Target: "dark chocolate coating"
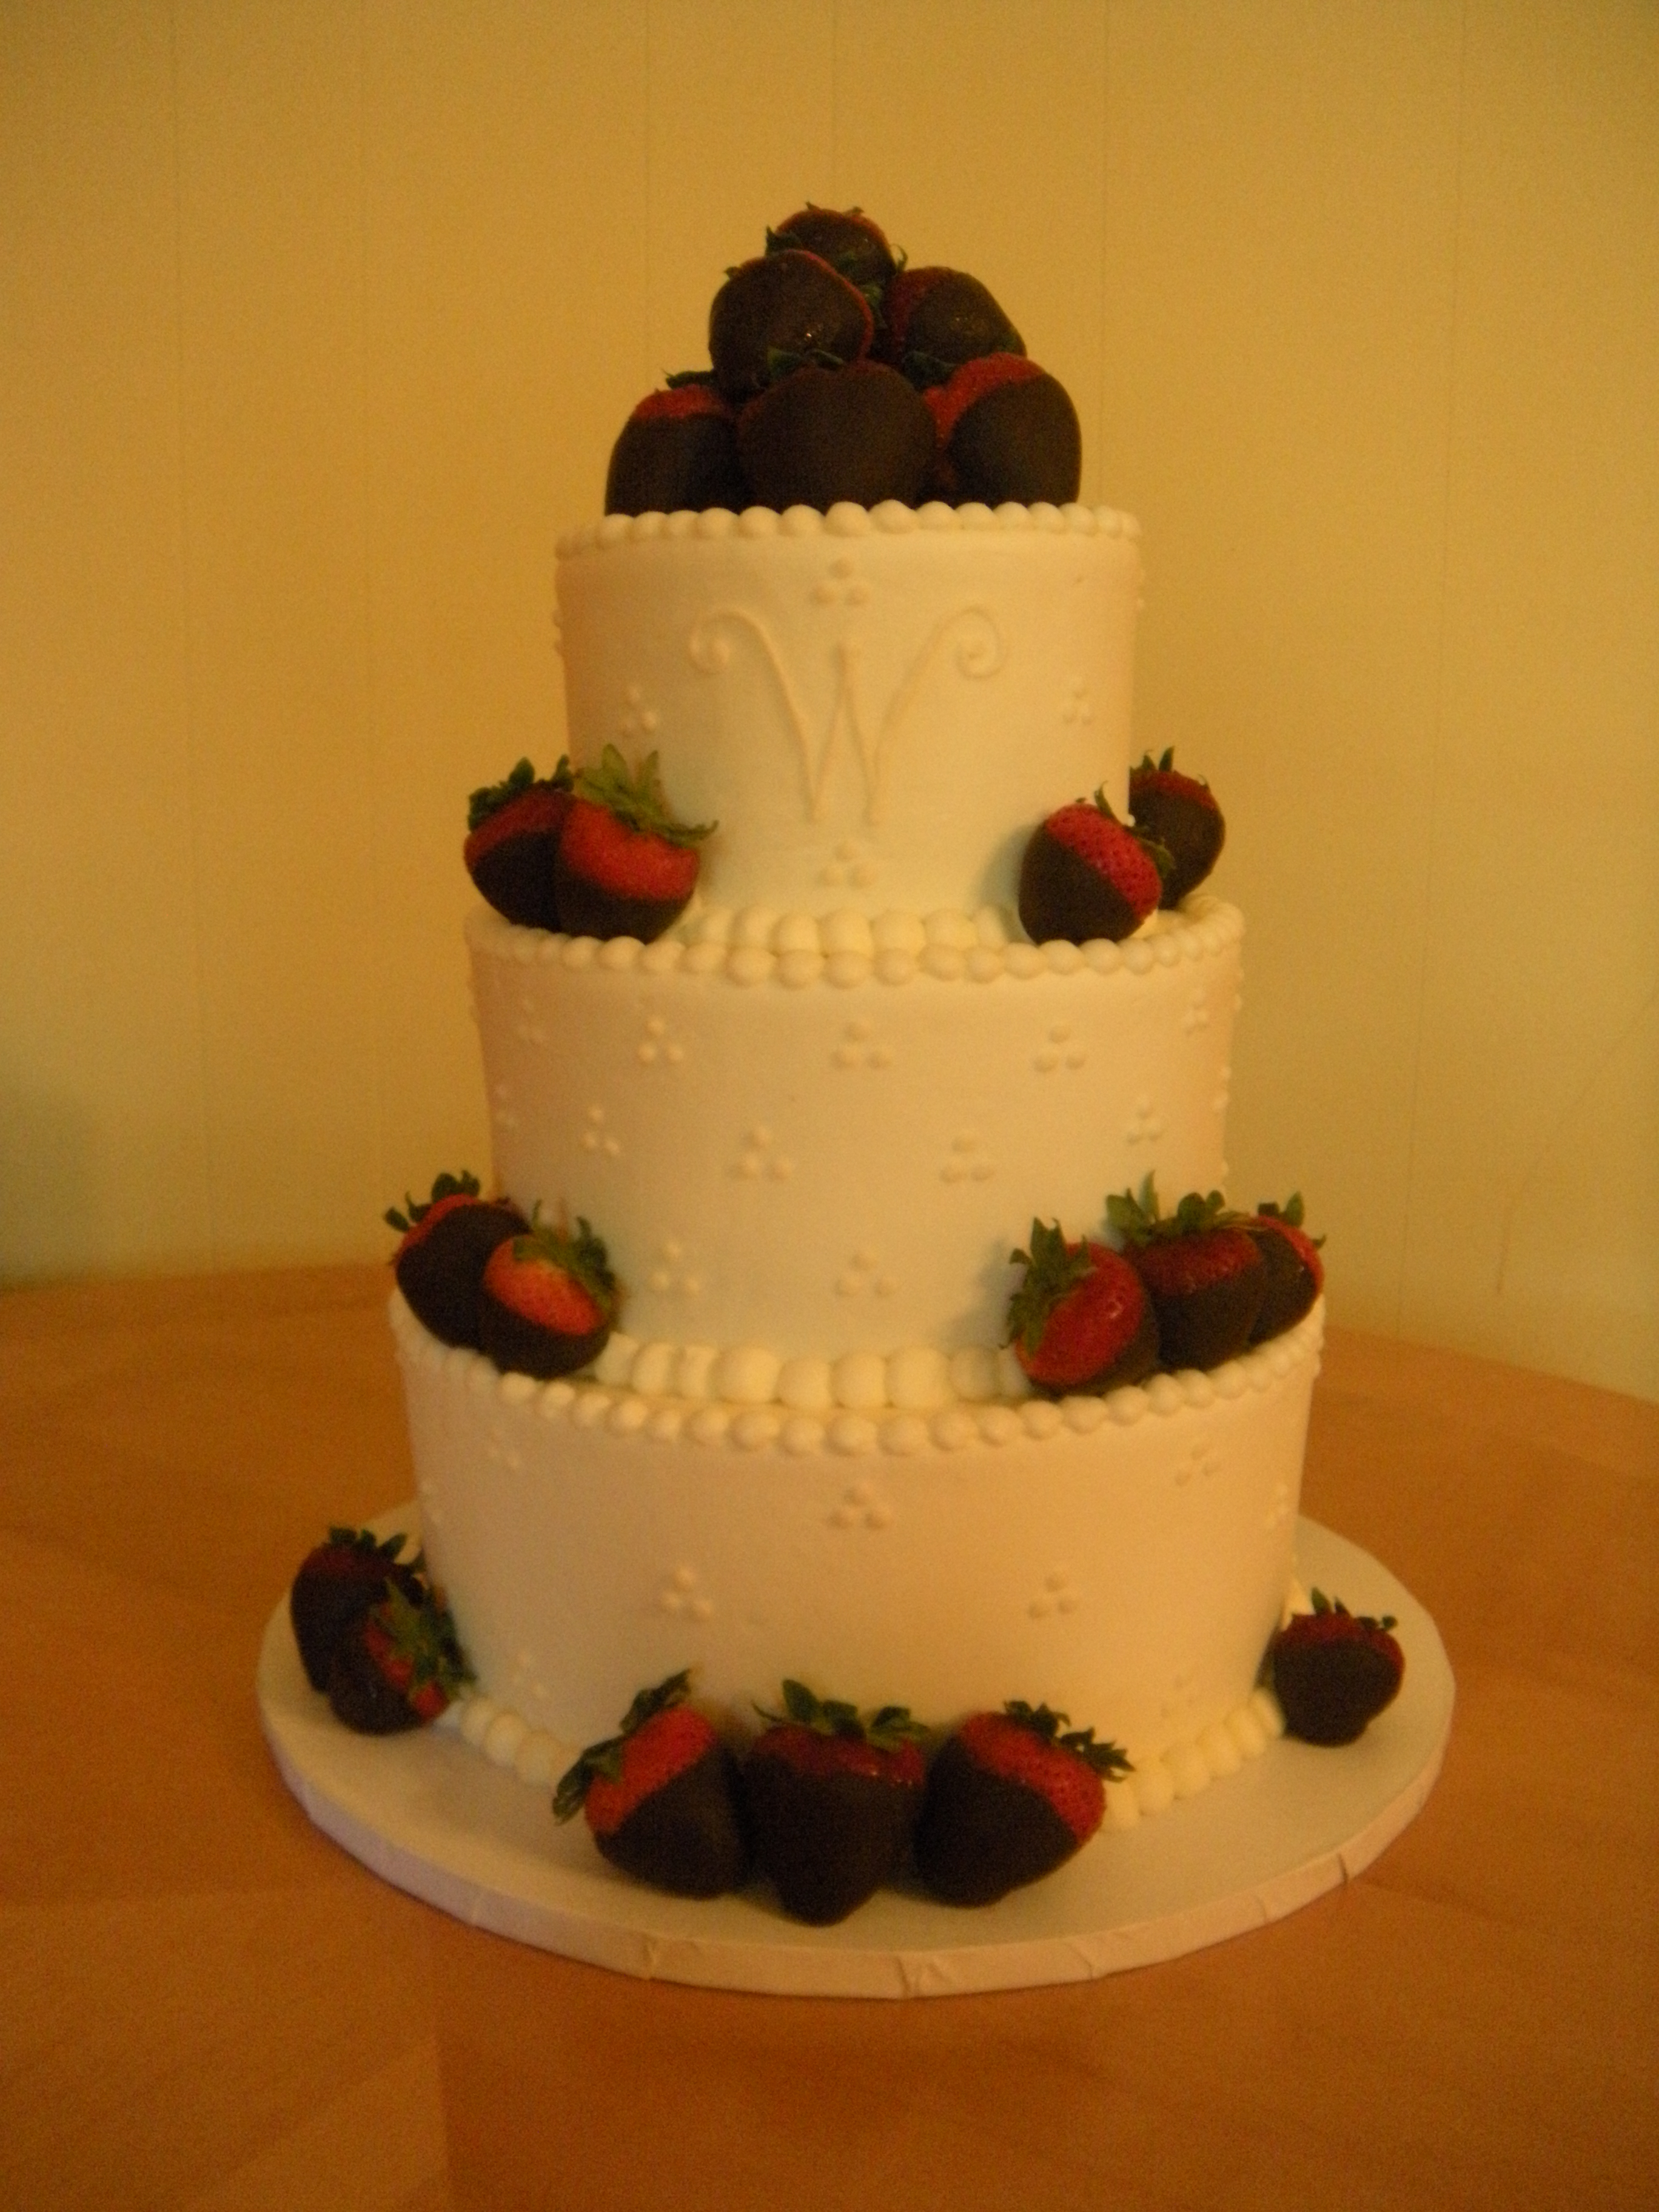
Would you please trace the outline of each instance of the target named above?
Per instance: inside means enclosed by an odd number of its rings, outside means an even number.
[[[850,1772],[824,1776],[804,1773],[780,1756],[757,1749],[744,1769],[744,1797],[756,1856],[789,1914],[813,1925],[827,1925],[845,1918],[902,1868],[922,1795],[920,1786]]]
[[[555,867],[555,882],[562,928],[573,936],[590,936],[602,939],[629,935],[643,944],[652,943],[672,925],[690,902],[690,890],[676,901],[623,897],[589,881],[578,871],[567,866],[562,854]]]
[[[748,1876],[750,1856],[738,1812],[736,1765],[729,1752],[716,1744],[692,1765],[642,1801],[612,1832],[594,1837],[602,1856],[630,1876],[675,1895],[709,1899],[740,1887]]]
[[[1211,874],[1224,843],[1224,821],[1219,811],[1174,792],[1161,789],[1150,779],[1131,779],[1131,813],[1137,829],[1166,848],[1175,865],[1164,880],[1159,905],[1170,910]]]
[[[313,1690],[328,1691],[335,1652],[343,1639],[386,1599],[389,1586],[395,1583],[412,1603],[418,1603],[423,1591],[420,1577],[410,1568],[364,1554],[362,1569],[345,1575],[298,1575],[290,1590],[290,1620],[302,1663]]]
[[[422,1726],[421,1717],[408,1703],[406,1697],[380,1672],[360,1635],[347,1636],[335,1649],[328,1686],[329,1701],[337,1717],[355,1732],[381,1736]]]
[[[611,453],[605,489],[605,512],[633,515],[723,507],[739,513],[749,502],[738,458],[735,422],[724,415],[702,414],[629,421],[620,434]]]
[[[916,361],[915,380],[926,384],[945,380],[951,370],[967,362],[995,353],[1025,356],[1025,343],[987,286],[966,272],[946,270],[923,290],[906,319],[902,341],[903,364]],[[920,363],[939,364],[923,370]]]
[[[1041,824],[1028,843],[1021,865],[1018,903],[1021,924],[1035,944],[1060,939],[1081,945],[1094,939],[1119,941],[1131,933],[1143,918],[1109,878]]]
[[[1272,1654],[1273,1686],[1285,1714],[1287,1733],[1310,1743],[1334,1747],[1355,1741],[1371,1720],[1394,1699],[1400,1684],[1388,1655],[1357,1638],[1347,1643],[1316,1644],[1274,1644]]]
[[[599,1355],[612,1330],[611,1322],[581,1337],[562,1336],[521,1316],[485,1287],[481,1289],[477,1302],[481,1347],[501,1370],[526,1374],[545,1381],[580,1370]]]
[[[885,284],[895,272],[894,254],[875,229],[839,210],[809,206],[799,211],[777,234],[781,240],[821,257],[856,288]]]
[[[1045,1798],[1026,1786],[981,1767],[957,1736],[948,1740],[933,1762],[915,1841],[916,1869],[927,1887],[945,1903],[964,1906],[985,1905],[1053,1871],[1077,1852],[1079,1840]]]
[[[1250,1333],[1251,1344],[1267,1341],[1291,1328],[1309,1313],[1319,1292],[1315,1277],[1290,1239],[1273,1229],[1249,1225],[1246,1229],[1261,1257],[1267,1271],[1267,1285],[1261,1305]]]
[[[740,404],[768,388],[778,377],[774,355],[806,357],[822,352],[845,364],[857,359],[866,349],[872,329],[871,310],[857,289],[814,254],[787,249],[740,265],[715,295],[710,313],[709,349],[717,389],[732,404]]]
[[[780,511],[797,504],[824,510],[842,500],[870,507],[889,499],[914,506],[930,472],[936,448],[933,420],[924,400],[896,371],[867,362],[836,372],[811,367],[798,371],[744,410],[738,426],[738,451],[755,501]]]
[[[1191,1291],[1164,1297],[1148,1281],[1148,1293],[1157,1317],[1163,1365],[1169,1370],[1196,1369],[1206,1371],[1238,1357],[1247,1349],[1268,1286],[1266,1264],[1248,1267]]]
[[[406,1302],[428,1332],[447,1344],[481,1348],[477,1306],[483,1273],[491,1255],[507,1238],[525,1233],[530,1225],[518,1208],[503,1200],[453,1207],[428,1234],[402,1253],[394,1265],[397,1280]]]
[[[517,835],[505,836],[474,862],[470,872],[481,895],[505,918],[520,926],[554,931],[560,927],[554,884],[554,866],[558,843],[558,830],[536,828]]]
[[[1046,374],[995,386],[964,411],[951,439],[949,453],[962,501],[978,501],[993,507],[1004,502],[1066,504],[1078,499],[1081,471],[1081,431],[1075,409],[1062,385]]]

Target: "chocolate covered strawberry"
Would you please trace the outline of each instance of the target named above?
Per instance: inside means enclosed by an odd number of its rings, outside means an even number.
[[[483,1200],[477,1179],[465,1170],[458,1176],[444,1173],[434,1178],[430,1200],[420,1203],[405,1195],[404,1212],[389,1208],[383,1218],[403,1238],[392,1259],[398,1286],[409,1306],[429,1333],[450,1345],[479,1348],[478,1297],[486,1264],[496,1247],[529,1227],[524,1214],[507,1200]]]
[[[568,760],[562,757],[551,777],[538,779],[529,758],[522,758],[500,784],[475,790],[469,799],[468,829],[463,855],[465,866],[483,896],[510,921],[551,931],[559,927],[554,886],[554,860],[564,822],[572,802],[573,775]]]
[[[1404,1653],[1393,1634],[1394,1617],[1354,1616],[1340,1603],[1314,1590],[1312,1613],[1296,1615],[1277,1632],[1269,1646],[1267,1671],[1291,1735],[1319,1746],[1337,1746],[1352,1742],[1398,1693],[1404,1674]]]
[[[882,357],[896,364],[919,389],[943,384],[966,362],[993,355],[1024,356],[1024,343],[996,300],[981,281],[963,272],[937,266],[902,270],[888,283],[883,303],[884,325],[879,343]]]
[[[858,207],[841,211],[808,204],[765,234],[768,254],[799,248],[817,256],[860,291],[874,308],[900,263],[882,229]]]
[[[783,1682],[783,1713],[762,1715],[772,1723],[753,1745],[744,1769],[744,1790],[756,1857],[792,1916],[819,1926],[842,1920],[902,1869],[924,1790],[925,1765],[920,1744],[927,1731],[902,1707],[888,1705],[862,1718],[851,1704],[820,1698],[799,1681]]]
[[[708,1899],[740,1886],[746,1877],[749,1856],[737,1799],[735,1762],[709,1721],[686,1704],[691,1677],[685,1670],[636,1695],[616,1736],[589,1747],[557,1783],[553,1811],[561,1822],[583,1813],[601,1856],[632,1877],[677,1895]]]
[[[1119,821],[1101,789],[1091,801],[1080,799],[1050,814],[1034,832],[1023,855],[1018,888],[1018,909],[1021,923],[1035,943],[1064,939],[1081,945],[1092,939],[1120,940],[1133,933],[1158,907],[1162,875],[1157,849]]]
[[[723,398],[738,406],[803,365],[839,368],[865,356],[875,330],[872,310],[861,291],[815,253],[787,247],[732,268],[711,304],[708,347],[715,384]]]
[[[1256,1245],[1218,1192],[1184,1194],[1172,1216],[1161,1215],[1153,1178],[1148,1175],[1138,1196],[1131,1190],[1107,1198],[1108,1224],[1122,1241],[1123,1252],[1145,1282],[1156,1314],[1162,1364],[1170,1369],[1210,1369],[1237,1357],[1247,1348],[1267,1289],[1267,1270]]]
[[[738,422],[738,442],[742,467],[755,501],[780,511],[798,504],[824,511],[841,500],[871,507],[890,499],[913,506],[921,495],[936,457],[933,425],[923,398],[895,369],[864,360],[840,369],[803,367],[745,404]]]
[[[370,1530],[331,1526],[325,1541],[308,1553],[294,1578],[289,1595],[290,1620],[306,1674],[314,1690],[327,1691],[335,1647],[396,1587],[411,1601],[418,1601],[424,1588],[416,1563],[398,1564],[405,1540],[400,1532],[379,1540]]]
[[[1036,1389],[1052,1397],[1073,1393],[1101,1393],[1139,1381],[1158,1364],[1158,1340],[1151,1302],[1137,1272],[1120,1254],[1102,1243],[1066,1241],[1059,1225],[1032,1220],[1029,1251],[1014,1251],[1010,1261],[1026,1271],[1009,1301],[1006,1340]]]
[[[1254,1215],[1243,1218],[1238,1224],[1252,1239],[1267,1269],[1267,1285],[1261,1308],[1250,1334],[1253,1344],[1265,1341],[1285,1332],[1305,1316],[1323,1289],[1324,1273],[1320,1248],[1324,1240],[1310,1237],[1304,1228],[1304,1210],[1300,1192],[1293,1194],[1282,1206],[1263,1200]]]
[[[717,825],[684,823],[673,816],[663,790],[654,751],[632,774],[618,749],[606,744],[598,769],[580,771],[575,779],[575,796],[561,838],[554,875],[562,926],[568,933],[606,939],[627,935],[649,944],[672,925],[690,899],[700,870],[699,844]]]
[[[916,1869],[928,1889],[946,1903],[964,1906],[993,1904],[1012,1889],[1040,1879],[1069,1860],[1098,1831],[1104,1812],[1104,1781],[1129,1772],[1129,1761],[1115,1744],[1096,1741],[1093,1729],[1069,1730],[1066,1714],[1015,1700],[1000,1711],[974,1714],[949,1738],[933,1761],[915,1843]]]
[[[941,490],[956,502],[979,501],[993,507],[1006,502],[1065,504],[1077,500],[1081,475],[1081,432],[1074,404],[1059,381],[1021,355],[1003,351],[970,361],[923,395],[933,417],[942,463]]]
[[[598,1357],[615,1325],[621,1291],[609,1265],[606,1246],[580,1216],[575,1231],[541,1221],[538,1212],[525,1232],[500,1244],[484,1268],[478,1304],[481,1346],[499,1368],[547,1379],[579,1370]]]
[[[650,394],[636,405],[613,447],[607,473],[604,511],[632,515],[722,507],[737,512],[751,503],[738,459],[735,411],[708,381],[690,378]]]
[[[386,1735],[433,1722],[473,1679],[459,1644],[452,1616],[437,1591],[423,1589],[416,1599],[394,1584],[383,1601],[335,1644],[327,1692],[335,1715],[356,1732]]]
[[[1211,873],[1222,850],[1225,832],[1224,820],[1207,783],[1175,770],[1173,749],[1167,749],[1155,764],[1148,754],[1130,775],[1129,811],[1137,830],[1158,842],[1170,855],[1171,865],[1164,880],[1160,904],[1172,909]]]

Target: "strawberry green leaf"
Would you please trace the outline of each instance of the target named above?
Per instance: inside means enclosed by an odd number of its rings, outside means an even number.
[[[386,1224],[405,1235],[441,1200],[454,1195],[480,1196],[481,1186],[477,1178],[465,1169],[459,1176],[442,1172],[434,1179],[429,1200],[416,1202],[410,1194],[405,1194],[406,1215],[394,1208],[387,1209],[382,1218]]]
[[[1091,1273],[1093,1264],[1084,1244],[1071,1249],[1057,1220],[1050,1226],[1034,1218],[1031,1227],[1029,1251],[1016,1250],[1010,1255],[1010,1264],[1024,1266],[1025,1276],[1009,1299],[1005,1343],[1019,1343],[1029,1354],[1035,1352],[1041,1343],[1049,1316],[1057,1304]]]
[[[653,835],[678,846],[690,846],[712,834],[717,823],[688,824],[677,820],[671,811],[660,780],[658,755],[653,751],[644,759],[636,771],[630,771],[624,756],[613,745],[606,744],[598,769],[578,771],[574,781],[577,795],[606,810],[630,829]]]
[[[523,757],[499,784],[477,787],[468,796],[468,827],[469,834],[533,786],[538,780],[531,760]],[[568,757],[562,757],[551,776],[544,780],[556,789],[568,790],[573,783],[573,773]]]

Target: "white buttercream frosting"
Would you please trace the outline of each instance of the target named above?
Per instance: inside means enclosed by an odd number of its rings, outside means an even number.
[[[892,1355],[921,1346],[973,1361],[1002,1338],[1013,1251],[1026,1245],[1033,1217],[1061,1220],[1071,1234],[1099,1233],[1107,1195],[1155,1174],[1166,1200],[1224,1182],[1222,1133],[1243,928],[1236,908],[1200,896],[1126,945],[1007,943],[1002,910],[777,915],[766,930],[784,952],[747,941],[762,926],[716,908],[652,947],[518,929],[482,907],[467,921],[497,1176],[519,1204],[592,1220],[628,1291],[623,1325],[639,1344],[766,1345],[781,1361]],[[971,1399],[1012,1387],[963,1374],[953,1395]],[[867,1375],[839,1405],[889,1401]],[[679,1395],[704,1395],[702,1382],[682,1381]],[[874,951],[851,949],[861,929]]]
[[[466,924],[499,1184],[520,1204],[591,1220],[625,1286],[621,1324],[590,1372],[542,1384],[434,1341],[393,1298],[425,1542],[482,1686],[451,1724],[489,1758],[544,1789],[579,1746],[610,1734],[638,1688],[690,1665],[702,1696],[743,1711],[789,1674],[866,1706],[898,1700],[937,1726],[1023,1696],[1125,1744],[1136,1771],[1108,1789],[1108,1819],[1125,1827],[1242,1769],[1282,1725],[1256,1674],[1292,1583],[1296,1501],[1323,1314],[1211,1373],[1160,1374],[1105,1396],[1034,1397],[1004,1338],[1008,1295],[1034,1217],[1098,1235],[1108,1194],[1155,1174],[1164,1200],[1225,1185],[1224,1138],[1243,924],[1207,891],[1119,942],[1027,942],[1014,912],[1020,853],[1044,814],[1097,787],[1124,811],[1139,557],[1136,526],[1106,507],[891,506],[611,517],[561,540],[559,588],[573,755],[657,750],[670,801],[685,819],[711,822],[696,899],[678,926],[653,945],[519,929],[482,910]]]
[[[579,764],[596,763],[605,745],[659,752],[668,797],[684,819],[719,823],[702,849],[705,895],[734,911],[882,914],[1012,905],[1023,839],[1048,811],[1100,786],[1121,811],[1127,789],[1133,637],[1141,575],[1137,531],[1115,510],[1086,507],[910,509],[885,507],[607,518],[561,540],[558,583],[571,751]],[[838,951],[869,958],[867,941],[856,933]]]

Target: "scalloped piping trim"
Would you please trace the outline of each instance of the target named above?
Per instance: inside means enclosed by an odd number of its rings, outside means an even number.
[[[978,501],[954,507],[936,501],[915,508],[891,500],[870,508],[851,502],[836,502],[825,512],[798,504],[781,512],[756,506],[738,513],[725,508],[608,516],[561,534],[555,544],[557,558],[567,560],[623,545],[661,539],[704,541],[828,536],[841,538],[930,533],[1025,533],[1096,535],[1137,540],[1142,533],[1136,518],[1106,506],[1003,503],[994,509]]]
[[[622,974],[717,975],[745,988],[771,982],[794,990],[820,984],[849,989],[871,980],[897,987],[926,976],[939,981],[990,982],[1081,972],[1135,976],[1218,955],[1243,937],[1243,915],[1224,901],[1195,893],[1179,913],[1158,916],[1126,941],[999,941],[1000,908],[982,908],[975,917],[948,909],[921,917],[894,912],[871,918],[847,908],[819,917],[763,908],[707,909],[687,927],[691,937],[667,935],[647,945],[629,935],[602,939],[519,927],[485,906],[474,907],[466,918],[466,937],[476,949],[522,965],[545,964]]]
[[[1106,1784],[1106,1824],[1121,1832],[1165,1810],[1178,1800],[1191,1798],[1260,1756],[1285,1729],[1282,1712],[1271,1691],[1258,1686],[1241,1705],[1193,1739],[1177,1742],[1137,1765],[1132,1775]],[[578,1753],[546,1731],[534,1729],[517,1711],[478,1692],[449,1705],[434,1725],[457,1733],[496,1765],[513,1771],[522,1783],[550,1790]]]
[[[892,1355],[854,1352],[836,1361],[782,1360],[758,1347],[672,1346],[613,1336],[596,1367],[582,1376],[545,1382],[517,1371],[501,1371],[482,1352],[444,1345],[428,1334],[395,1291],[390,1316],[400,1353],[412,1364],[450,1370],[472,1393],[511,1406],[533,1406],[544,1419],[653,1442],[757,1451],[775,1448],[795,1457],[826,1451],[853,1457],[879,1451],[894,1455],[1091,1434],[1108,1424],[1121,1426],[1271,1389],[1310,1358],[1316,1361],[1322,1341],[1323,1299],[1292,1330],[1214,1370],[1157,1373],[1144,1384],[1057,1401],[992,1389],[1006,1380],[1024,1382],[1015,1362],[1001,1351],[980,1346],[950,1357],[930,1347],[909,1348]],[[810,1367],[854,1401],[793,1407],[774,1394],[805,1380]],[[752,1395],[738,1399],[718,1393],[740,1379]],[[619,1341],[623,1347],[607,1376],[604,1361]],[[957,1392],[958,1375],[978,1396]],[[907,1395],[896,1402],[888,1394],[896,1387]]]

